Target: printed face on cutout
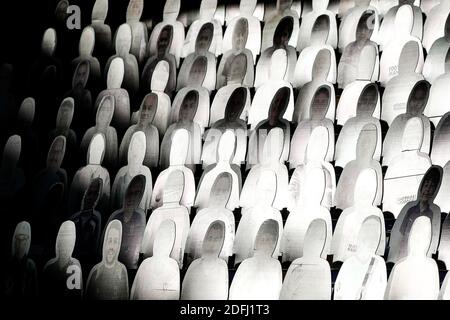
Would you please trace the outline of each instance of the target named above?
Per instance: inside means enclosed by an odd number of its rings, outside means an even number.
[[[274,121],[279,120],[282,116],[287,107],[289,100],[290,91],[288,87],[283,87],[278,90],[274,96],[271,103],[268,116],[270,120]]]
[[[322,87],[317,90],[314,96],[312,104],[311,116],[315,118],[321,119],[324,118],[328,109],[330,101],[330,92],[328,88],[329,87]]]
[[[58,22],[63,23],[67,17],[67,10],[69,3],[66,1],[60,1],[57,6],[57,7],[55,11],[56,18]]]
[[[365,13],[364,13],[360,19],[357,26],[356,33],[356,40],[358,41],[362,41],[369,40],[371,37],[374,29],[375,15],[373,11],[369,11]]]
[[[170,25],[166,25],[161,31],[157,41],[157,45],[158,55],[160,56],[166,54],[171,45],[173,34],[173,27]]]
[[[74,82],[74,86],[78,87],[82,87],[84,88],[88,80],[89,72],[89,62],[86,61],[82,61],[78,66],[76,70]]]
[[[232,41],[233,43],[233,48],[236,50],[242,50],[244,49],[247,42],[248,36],[248,23],[247,19],[243,18],[242,18],[237,21],[233,31]]]
[[[429,95],[429,86],[427,82],[423,81],[422,81],[416,85],[413,89],[411,93],[411,96],[408,102],[408,110],[410,113],[417,114],[421,114],[423,111],[427,103]]]
[[[207,69],[207,58],[204,56],[199,56],[193,63],[190,70],[188,79],[188,83],[193,86],[198,85],[196,86],[200,86],[202,85],[206,75]]]
[[[126,191],[124,206],[126,208],[130,208],[134,209],[139,206],[139,204],[142,199],[143,192],[145,188],[145,177],[142,175],[138,175],[131,180]]]
[[[240,87],[236,89],[235,89],[231,95],[228,101],[225,111],[225,119],[229,121],[236,121],[240,116],[245,105],[247,93],[247,91],[244,87]]]
[[[197,91],[193,90],[188,92],[184,98],[179,111],[179,119],[182,120],[193,121],[194,118],[197,111],[199,100],[199,95]]]
[[[64,138],[60,137],[57,137],[52,144],[50,150],[49,150],[47,166],[53,168],[59,168],[62,162],[62,160],[64,156],[65,147],[65,143]]]
[[[73,113],[73,109],[70,102],[68,101],[63,101],[63,102],[59,109],[57,119],[57,126],[58,126],[62,128],[67,128],[70,126],[72,118]]]
[[[229,66],[229,68],[227,76],[227,82],[233,81],[237,81],[242,82],[244,79],[246,74],[247,68],[247,58],[245,54],[241,53],[233,58]]]
[[[289,17],[284,17],[279,23],[275,31],[274,36],[273,42],[275,47],[287,46],[291,37],[293,31],[293,27],[294,21],[292,17],[288,16]]]
[[[112,227],[107,234],[105,242],[106,250],[106,262],[110,264],[115,262],[115,258],[116,258],[120,249],[120,240],[121,242],[120,236],[121,238],[120,232],[121,231],[116,228]]]
[[[419,193],[419,197],[421,201],[425,201],[428,202],[432,200],[435,196],[438,191],[438,189],[441,179],[441,174],[440,170],[436,167],[433,167],[429,169],[429,170],[425,175],[421,184]]]
[[[212,23],[205,23],[201,28],[198,34],[196,41],[196,51],[199,52],[208,51],[211,45],[213,39],[214,33],[214,27]]]
[[[292,2],[294,1],[290,0],[278,0],[278,9],[282,12],[288,9],[292,6]]]
[[[372,115],[375,109],[377,102],[378,95],[376,94],[378,93],[376,85],[370,85],[365,88],[364,89],[361,94],[358,101],[357,113],[361,115]]]
[[[141,122],[143,122],[147,123],[153,121],[156,112],[158,100],[157,96],[154,94],[149,94],[145,99],[140,112],[140,118]]]
[[[329,32],[330,24],[330,18],[326,15],[320,15],[316,20],[314,24],[312,29],[311,36],[312,38],[316,38],[322,42],[325,42]]]
[[[83,209],[86,210],[94,209],[99,198],[100,192],[101,194],[102,184],[102,179],[100,178],[95,178],[90,184],[88,188],[85,193],[83,201]]]
[[[28,243],[29,239],[29,235],[24,233],[17,233],[14,238],[15,248],[15,252],[16,258],[20,259],[24,257],[27,253]]]

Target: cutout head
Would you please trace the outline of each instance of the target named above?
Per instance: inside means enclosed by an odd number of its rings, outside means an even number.
[[[379,93],[377,85],[373,83],[370,83],[363,89],[360,96],[358,100],[357,108],[356,112],[358,116],[372,116],[378,103]]]
[[[281,19],[276,28],[274,34],[273,40],[273,44],[276,48],[283,47],[287,47],[290,39],[292,35],[294,24],[294,20],[292,16],[286,16]]]
[[[406,124],[403,131],[402,144],[402,151],[416,151],[420,150],[423,142],[424,136],[424,126],[421,118],[417,117],[412,117],[414,118],[409,119]]]
[[[282,87],[277,91],[272,99],[269,109],[268,116],[269,122],[271,122],[275,123],[282,119],[283,116],[288,106],[290,98],[290,89],[287,87]]]
[[[245,78],[247,71],[247,57],[245,53],[240,53],[231,59],[230,63],[226,63],[224,70],[224,74],[226,77],[227,84],[235,83],[242,84]]]
[[[72,87],[75,88],[85,88],[87,84],[89,78],[90,72],[90,64],[88,60],[82,60],[77,66],[75,70],[72,83]]]
[[[51,28],[50,28],[45,31],[42,39],[41,48],[42,53],[47,56],[53,56],[55,52],[57,43],[57,34],[55,29]]]
[[[233,30],[232,41],[232,47],[234,51],[240,51],[244,50],[248,39],[249,31],[248,20],[245,18],[240,18],[236,23]]]
[[[270,257],[273,254],[277,244],[280,230],[277,221],[272,219],[268,219],[263,222],[258,231],[255,239],[254,246],[254,255],[262,256],[266,256]]]
[[[173,249],[175,243],[176,235],[176,225],[174,221],[170,219],[165,219],[160,225],[158,229],[155,234],[153,246],[153,256],[158,257],[169,257]]]
[[[115,104],[115,100],[114,96],[110,95],[108,95],[103,97],[99,105],[96,116],[96,125],[101,128],[107,128],[110,124],[112,120],[114,114]]]
[[[375,125],[370,123],[364,126],[360,132],[358,138],[356,146],[356,159],[363,161],[370,161],[373,159],[376,149],[378,137],[377,133],[378,133],[377,129]]]
[[[257,184],[257,192],[256,197],[257,205],[271,207],[273,204],[276,197],[277,191],[277,179],[274,171],[270,170],[264,170],[260,172]]]
[[[207,70],[207,58],[204,56],[198,56],[194,61],[189,72],[188,78],[188,82],[190,86],[202,86],[203,83],[206,76]]]
[[[56,120],[56,127],[60,129],[69,129],[72,122],[74,111],[74,99],[70,97],[63,100],[58,110],[58,112]]]
[[[312,28],[311,35],[311,42],[318,44],[325,44],[327,41],[329,36],[330,28],[330,19],[328,15],[323,14],[318,17],[317,18]]]
[[[236,147],[236,137],[233,131],[234,130],[226,130],[222,135],[220,138],[219,143],[217,150],[218,160],[220,162],[226,162],[230,163],[233,159]]]
[[[382,234],[381,229],[382,225],[379,217],[373,215],[369,216],[363,221],[358,234],[357,245],[357,255],[360,257],[370,257],[376,254],[376,252],[380,244]]]
[[[140,108],[139,115],[139,119],[138,123],[141,125],[148,125],[152,123],[155,117],[157,111],[158,105],[158,97],[155,93],[150,93],[145,96]]]
[[[269,78],[274,81],[276,81],[283,80],[286,75],[288,62],[287,54],[286,50],[282,49],[278,49],[273,52],[271,59],[269,74]]]
[[[407,112],[416,116],[421,116],[427,104],[429,96],[430,90],[430,85],[427,81],[423,80],[416,83],[411,92],[408,99],[407,108]]]
[[[175,204],[179,205],[184,193],[185,179],[184,174],[182,170],[175,170],[170,172],[165,183],[163,193],[163,204],[171,204],[175,203]]]
[[[76,229],[75,225],[73,221],[66,221],[61,224],[56,240],[55,248],[57,260],[68,261],[72,256],[72,254],[75,247],[76,237]]]
[[[79,46],[79,55],[82,56],[92,56],[94,50],[95,44],[95,30],[90,26],[88,26],[83,29],[80,39]]]
[[[319,127],[314,128],[310,136],[308,144],[306,148],[306,163],[320,161],[318,162],[323,162],[328,152],[329,146],[329,134],[327,128],[322,126],[317,126]]]
[[[397,37],[400,36],[404,36],[411,35],[413,28],[413,24],[414,14],[413,9],[411,5],[401,5],[398,10],[395,17],[395,34]]]
[[[238,87],[233,91],[228,100],[225,110],[225,120],[228,122],[232,122],[237,121],[240,117],[244,109],[246,103],[247,97],[247,89],[244,87]]]
[[[156,65],[153,71],[151,78],[151,82],[150,87],[151,91],[158,92],[162,92],[166,89],[169,78],[170,67],[168,62],[164,60],[160,60]]]
[[[324,197],[325,193],[326,185],[326,181],[325,172],[321,168],[317,167],[313,167],[306,172],[305,182],[304,187],[306,192],[302,192],[303,196],[302,199],[305,204],[309,204],[312,206],[320,206]]]
[[[172,137],[172,141],[170,151],[170,166],[180,166],[185,164],[186,162],[188,151],[190,140],[189,142],[190,137],[189,132],[185,129],[178,129],[173,133]]]
[[[324,119],[328,111],[331,100],[331,91],[329,86],[324,85],[318,88],[315,93],[311,103],[311,109],[310,111],[311,119],[318,120]]]
[[[107,225],[104,237],[102,254],[103,252],[102,260],[107,266],[111,266],[118,262],[118,258],[120,251],[122,239],[122,223],[118,220],[113,220]]]
[[[199,101],[199,94],[197,90],[192,90],[187,93],[183,99],[183,100],[179,109],[179,121],[189,121],[189,122],[193,121],[197,112]]]
[[[67,10],[69,6],[69,2],[66,0],[62,0],[60,1],[59,1],[55,10],[55,16],[58,23],[62,23],[61,24],[66,22],[67,15]]]
[[[277,0],[277,4],[276,5],[277,9],[279,12],[283,12],[291,8],[293,1],[291,0]]]
[[[310,223],[305,235],[304,242],[306,244],[303,248],[303,257],[308,258],[308,257],[315,258],[319,258],[322,254],[325,248],[325,244],[327,239],[327,226],[325,220],[321,219],[315,219]]]
[[[23,100],[18,113],[18,120],[22,123],[27,125],[31,125],[34,121],[35,113],[35,99],[30,97],[28,97]]]
[[[231,195],[232,185],[232,175],[228,172],[221,172],[216,178],[211,189],[209,201],[209,207],[219,207],[224,208],[227,204]]]
[[[198,33],[196,40],[195,47],[195,51],[198,53],[204,53],[208,51],[209,51],[211,45],[214,37],[214,25],[210,22],[203,24]]]
[[[354,193],[354,204],[364,206],[373,206],[375,199],[377,191],[377,176],[375,170],[367,168],[360,172],[358,176],[355,184]]]
[[[312,10],[315,12],[319,12],[327,10],[329,4],[329,0],[312,0]]]
[[[31,227],[29,223],[25,221],[21,221],[23,222],[18,223],[15,229],[12,241],[12,251],[11,251],[13,259],[21,260],[28,255],[31,243]]]
[[[123,205],[125,211],[131,210],[132,211],[139,207],[139,205],[143,197],[145,189],[146,179],[144,175],[138,175],[134,177],[129,183],[127,187],[125,192]]]
[[[173,26],[171,25],[168,25],[164,26],[159,35],[157,41],[157,47],[158,57],[162,57],[168,53],[172,44],[173,36]]]
[[[217,9],[217,0],[202,0],[200,4],[199,12],[199,16],[201,19],[205,19],[212,20]]]
[[[443,169],[438,166],[431,166],[428,170],[422,179],[419,189],[417,199],[422,202],[430,203],[434,200],[437,195],[439,191],[442,180],[443,174]]]
[[[375,66],[370,59],[366,59],[364,58],[359,60],[357,63],[357,76],[356,80],[360,80],[371,81],[375,73]],[[369,57],[373,55],[373,46],[364,44],[360,52],[359,57]]]
[[[146,140],[145,133],[141,131],[138,131],[133,134],[129,145],[128,154],[128,165],[131,166],[142,166],[145,157],[146,149]]]
[[[102,162],[104,157],[105,149],[105,137],[102,133],[97,133],[92,139],[89,145],[89,146],[87,154],[87,164],[90,165],[101,165]]]
[[[18,135],[14,135],[9,137],[4,147],[3,154],[2,168],[15,168],[20,158],[21,150],[21,137]]]
[[[284,131],[280,128],[276,127],[269,131],[266,138],[264,142],[263,151],[263,159],[259,159],[261,164],[280,163],[284,145]]]
[[[258,1],[256,0],[241,0],[239,4],[239,11],[240,11],[242,15],[247,15],[245,16],[251,15],[249,16],[253,15],[253,12],[255,12],[256,6]]]
[[[115,45],[116,53],[121,56],[126,56],[130,53],[132,42],[132,33],[131,29],[129,25],[125,23],[120,26],[117,32],[116,37],[116,41]]]
[[[122,58],[118,57],[117,57],[112,60],[112,61],[109,68],[107,76],[107,88],[110,89],[117,89],[121,88],[124,77],[124,62]]]
[[[205,235],[203,242],[202,249],[202,257],[218,258],[222,250],[225,238],[225,224],[222,220],[217,220],[212,222],[208,228]]]
[[[93,22],[94,21],[104,22],[107,16],[108,10],[108,0],[96,0],[93,9],[91,18]]]
[[[241,0],[239,6],[239,10],[242,15],[253,15],[257,5],[257,0]]]
[[[139,21],[141,18],[144,7],[144,0],[130,0],[129,5],[128,4],[126,15],[127,21]]]
[[[419,45],[416,41],[408,41],[403,47],[400,56],[398,64],[398,73],[401,74],[415,72],[417,66],[419,61],[420,51],[421,49]]]
[[[327,49],[322,49],[317,53],[312,69],[312,78],[324,81],[326,81],[327,78],[331,68],[331,54],[329,50]]]
[[[358,22],[356,30],[356,40],[357,42],[364,41],[362,42],[369,41],[372,36],[373,32],[375,28],[375,18],[376,20],[375,12],[372,10],[366,10],[361,17]]]
[[[50,147],[47,158],[47,168],[50,169],[56,170],[60,169],[61,165],[63,161],[66,149],[66,138],[63,136],[57,136],[53,141]]]
[[[410,231],[408,242],[408,256],[419,257],[426,257],[426,256],[431,245],[432,237],[432,228],[431,221],[428,217],[424,216],[420,216],[414,221]]]
[[[103,185],[103,181],[101,178],[97,177],[91,181],[88,187],[83,196],[81,209],[82,211],[89,210],[94,210],[96,207],[100,199],[102,193]]]

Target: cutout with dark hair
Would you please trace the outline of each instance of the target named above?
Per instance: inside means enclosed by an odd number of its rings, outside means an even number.
[[[247,97],[247,89],[244,87],[238,87],[233,91],[228,100],[225,111],[225,119],[229,121],[233,121],[237,120],[240,116],[245,106],[246,101]]]
[[[408,99],[407,108],[407,112],[416,115],[421,115],[425,108],[429,98],[430,90],[430,85],[426,80],[422,80],[417,82],[411,91]]]
[[[286,46],[287,46],[290,39],[292,35],[294,23],[294,19],[290,16],[286,16],[281,19],[276,28],[274,34],[273,40],[273,44],[275,47]]]

